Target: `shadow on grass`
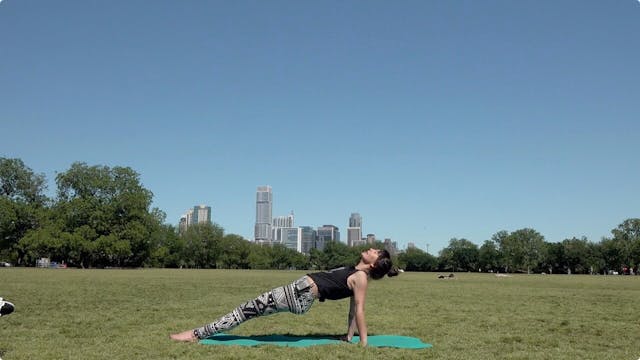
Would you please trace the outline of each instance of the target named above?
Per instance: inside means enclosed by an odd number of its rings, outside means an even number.
[[[338,334],[328,334],[320,333],[318,334],[299,335],[289,334],[256,335],[246,336],[226,334],[216,334],[206,339],[206,340],[227,341],[243,341],[241,340],[256,341],[261,343],[282,342],[292,343],[304,341],[342,341],[341,338],[345,334],[336,335]]]

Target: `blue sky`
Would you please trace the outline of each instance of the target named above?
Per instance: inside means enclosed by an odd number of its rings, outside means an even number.
[[[296,225],[336,224],[345,238],[350,212],[361,213],[364,232],[396,241],[402,249],[410,242],[435,254],[453,238],[465,238],[480,245],[498,231],[533,227],[552,243],[575,236],[598,241],[626,218],[640,217],[639,165],[640,103],[640,2],[633,0],[601,1],[234,1],[5,1],[0,2],[0,157],[21,158],[33,171],[47,175],[51,195],[55,190],[55,175],[79,160],[90,165],[129,166],[140,174],[143,185],[154,193],[154,203],[174,225],[188,208],[203,203],[213,207],[213,219],[228,232],[252,238],[255,219],[255,192],[258,185],[271,185],[274,197],[274,216],[295,212]]]

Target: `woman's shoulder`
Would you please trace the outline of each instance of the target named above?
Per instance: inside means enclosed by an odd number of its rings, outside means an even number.
[[[352,281],[359,285],[366,285],[368,281],[368,275],[364,270],[360,270],[356,269],[348,278],[348,280]]]

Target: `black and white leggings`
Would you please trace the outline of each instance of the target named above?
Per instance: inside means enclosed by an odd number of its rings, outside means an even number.
[[[312,292],[310,279],[305,276],[288,285],[280,287],[278,287],[261,295],[254,299],[242,304],[228,314],[223,316],[215,321],[199,328],[194,329],[194,335],[200,339],[204,339],[217,333],[229,330],[252,318],[265,315],[269,315],[274,313],[287,311],[296,314],[303,314],[308,311],[314,301],[314,297]]]

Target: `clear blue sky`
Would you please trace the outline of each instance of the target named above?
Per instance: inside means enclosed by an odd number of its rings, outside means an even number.
[[[403,249],[409,241],[435,254],[453,238],[465,238],[480,245],[498,231],[533,227],[551,242],[582,236],[597,242],[625,219],[640,216],[640,2],[633,0],[599,1],[260,1],[45,1],[5,0],[0,2],[0,157],[21,158],[31,169],[48,177],[51,196],[55,190],[55,175],[79,160],[90,165],[129,166],[140,174],[143,185],[154,193],[154,203],[174,225],[190,206],[210,204],[214,221],[231,233],[253,238],[256,186],[272,185],[274,196],[274,216],[295,212],[297,225],[336,224],[345,238],[350,212],[362,214],[364,233],[395,240]]]

